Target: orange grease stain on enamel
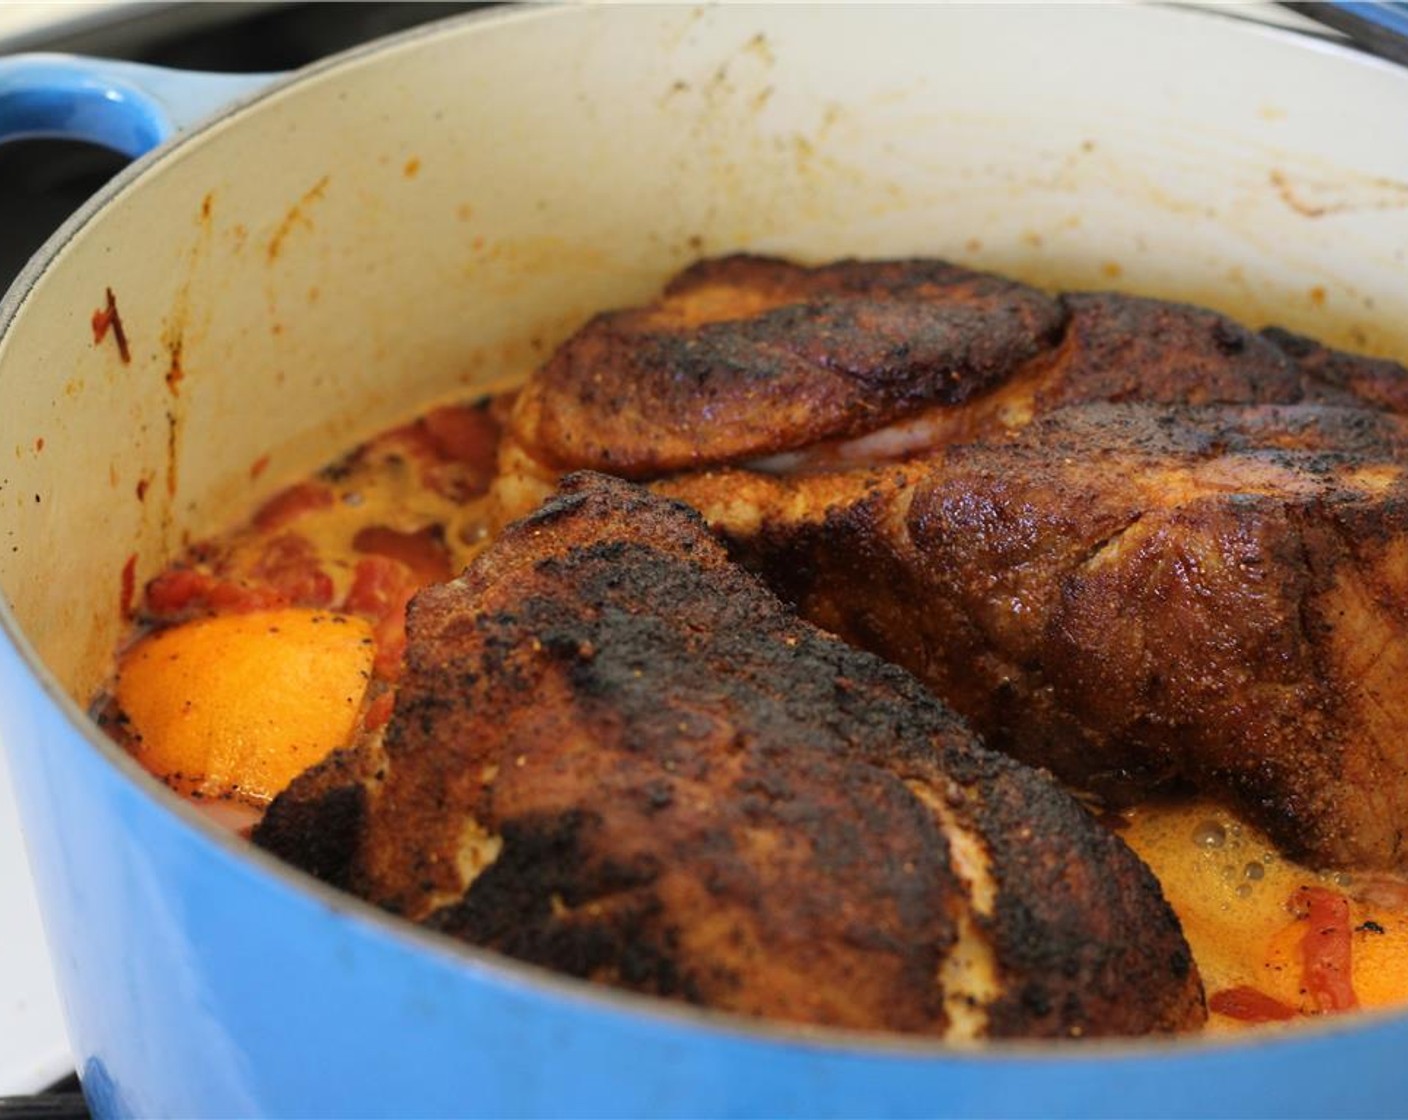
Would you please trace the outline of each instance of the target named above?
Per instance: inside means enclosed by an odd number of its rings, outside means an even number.
[[[170,359],[167,371],[165,375],[165,381],[169,391],[173,397],[180,395],[180,385],[185,376],[182,361],[183,339],[177,338],[170,348]]]
[[[268,242],[267,251],[268,261],[273,262],[278,258],[289,235],[299,226],[309,229],[313,229],[313,224],[308,215],[308,210],[312,204],[324,197],[331,176],[324,175],[288,211]]]
[[[137,558],[136,553],[129,555],[123,566],[120,576],[120,596],[119,601],[120,617],[126,620],[130,620],[134,614],[136,581],[135,576],[135,569]]]

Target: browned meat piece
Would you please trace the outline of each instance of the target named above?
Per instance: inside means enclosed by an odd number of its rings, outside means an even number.
[[[809,268],[770,257],[735,256],[698,263],[675,278],[655,304],[600,314],[568,340],[517,396],[503,441],[496,492],[502,525],[536,507],[566,470],[588,468],[642,480],[686,470],[753,462],[776,471],[816,470],[893,459],[950,443],[1002,439],[1054,408],[1101,401],[1144,401],[1174,404],[1310,403],[1408,405],[1408,392],[1391,364],[1350,357],[1281,331],[1254,333],[1213,310],[1104,292],[1049,297],[1025,285],[935,260],[849,261]]]
[[[1077,403],[1138,401],[1189,405],[1300,402],[1307,394],[1306,378],[1296,363],[1270,341],[1214,311],[1178,303],[1111,293],[1076,293],[1061,297],[1071,319],[1060,348],[1035,387],[1036,414]]]
[[[1009,442],[958,446],[887,468],[784,477],[745,471],[703,473],[660,484],[704,511],[743,561],[819,625],[911,669],[969,719],[989,743],[1119,803],[1181,781],[1223,798],[1266,830],[1290,854],[1330,864],[1408,870],[1408,691],[1408,483],[1400,466],[1408,431],[1400,417],[1363,410],[1311,406],[1193,409],[1093,405],[1054,413]]]
[[[680,273],[649,306],[599,314],[564,344],[520,393],[512,417],[513,447],[550,475],[585,467],[636,479],[836,444],[899,425],[918,423],[926,442],[966,439],[1019,426],[1038,413],[1080,402],[1138,400],[1178,403],[1293,403],[1308,399],[1349,403],[1356,378],[1328,377],[1325,362],[1298,362],[1292,352],[1304,342],[1282,332],[1259,336],[1216,312],[1180,304],[1106,293],[1049,297],[1026,285],[935,260],[847,261],[810,268],[773,258],[735,256],[701,262]]]
[[[1402,367],[1330,350],[1278,330],[1255,334],[1217,312],[1182,304],[1110,293],[1079,293],[1060,296],[1065,326],[1059,341],[1019,368],[1012,376],[957,404],[941,402],[898,421],[881,421],[859,436],[819,440],[788,455],[753,461],[774,471],[829,469],[901,457],[948,444],[1004,441],[1036,419],[1062,408],[1099,403],[1140,403],[1182,405],[1318,404],[1374,408],[1408,405]],[[711,462],[714,466],[747,461],[736,458]],[[538,470],[540,481],[552,475]]]
[[[1126,847],[1044,777],[978,745],[959,721],[906,673],[802,623],[727,557],[694,512],[616,479],[578,474],[541,510],[511,528],[457,580],[422,592],[411,606],[406,672],[381,758],[353,773],[361,793],[346,796],[347,761],[308,774],[277,802],[256,838],[297,861],[319,814],[358,814],[364,826],[355,848],[336,861],[311,852],[327,872],[392,910],[479,945],[596,981],[756,1016],[956,1037],[1138,1034],[1196,1026],[1204,1015],[1199,983],[1176,921],[1151,875]]]
[[[263,848],[329,884],[344,890],[356,890],[357,861],[366,827],[369,800],[378,794],[385,775],[386,759],[380,734],[366,736],[353,746],[335,752],[299,775],[284,793],[276,797],[253,830],[252,839]]]
[[[677,277],[650,307],[598,315],[563,346],[520,394],[513,413],[513,434],[533,458],[557,470],[588,467],[630,478],[800,448],[820,440],[861,434],[935,403],[954,404],[1004,380],[1054,342],[1064,317],[1057,303],[1033,288],[936,261],[846,262],[810,269],[769,258],[738,256],[700,263]]]
[[[1408,710],[1388,681],[1404,659],[1400,462],[1408,371],[1390,362],[1349,355],[1273,328],[1256,334],[1209,309],[1096,292],[1066,295],[1001,369],[952,399],[925,389],[924,370],[895,367],[912,388],[892,391],[866,422],[824,430],[789,424],[810,391],[826,398],[829,381],[805,368],[788,382],[783,429],[811,442],[733,447],[714,427],[735,422],[714,396],[689,410],[667,368],[637,382],[631,446],[681,438],[672,409],[700,436],[694,475],[662,470],[691,460],[632,458],[631,471],[700,506],[737,552],[811,619],[910,668],[969,717],[993,744],[1119,802],[1174,782],[1191,782],[1247,812],[1295,854],[1320,861],[1406,870]],[[815,312],[820,277],[838,274],[746,258],[696,266],[670,289],[690,291],[697,275],[726,274],[728,295],[694,318],[653,309],[600,316],[583,336],[621,340],[580,363],[574,341],[531,382],[524,398],[574,399],[580,430],[602,432],[616,403],[587,387],[637,378],[629,348],[642,317],[653,325],[658,363],[689,353],[691,378],[719,387],[752,384],[735,364],[719,382],[700,328],[741,338],[786,304],[794,320]],[[496,489],[506,514],[532,507],[556,476],[555,462],[581,452],[528,412],[514,415]],[[976,333],[1013,322],[1013,300],[1035,308],[1027,289],[1009,288],[962,323]],[[912,261],[833,266],[851,278],[919,276],[951,267]],[[950,300],[945,287],[900,282],[906,311]],[[1111,401],[1159,407],[1163,416],[1109,413]],[[772,398],[754,393],[735,407],[769,409]],[[754,381],[774,387],[772,367],[753,365]],[[758,411],[750,424],[765,428],[776,412]],[[875,280],[871,299],[884,301],[888,286]],[[827,339],[860,350],[844,331]]]
[[[1303,374],[1341,397],[1350,396],[1374,408],[1381,408],[1397,414],[1408,414],[1408,372],[1399,363],[1383,359],[1375,359],[1336,350],[1278,328],[1268,328],[1261,334],[1296,361]]]

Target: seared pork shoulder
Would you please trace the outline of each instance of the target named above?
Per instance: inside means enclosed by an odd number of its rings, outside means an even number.
[[[707,472],[661,485],[702,510],[734,543],[738,557],[815,622],[916,672],[1000,748],[1121,806],[1177,783],[1220,793],[1241,816],[1274,835],[1285,854],[1343,866],[1401,867],[1404,822],[1408,820],[1408,563],[1408,476],[1394,461],[1408,434],[1395,416],[1360,425],[1360,412],[1320,408],[1168,409],[1139,406],[1089,406],[1053,412],[1007,443],[959,445],[880,470],[776,477],[750,472]]]
[[[832,265],[810,270],[770,258],[734,257],[700,263],[677,277],[654,306],[600,314],[564,344],[518,395],[512,432],[538,460],[555,469],[589,468],[634,478],[808,447],[819,441],[860,434],[932,405],[961,403],[985,388],[1002,384],[1056,341],[1064,316],[1060,304],[1031,287],[935,261]]]
[[[512,526],[455,581],[421,591],[410,607],[405,672],[385,739],[343,752],[301,778],[271,806],[256,841],[395,912],[475,944],[591,980],[740,1013],[842,1027],[907,1031],[951,1038],[1136,1034],[1197,1026],[1205,1010],[1187,946],[1154,878],[1126,846],[1042,775],[981,746],[963,724],[907,673],[801,622],[752,576],[733,564],[693,510],[616,479],[580,473],[535,513]]]
[[[1408,376],[1397,364],[1344,354],[1276,329],[1255,333],[1210,310],[1113,294],[1046,296],[1022,285],[928,261],[846,262],[815,268],[740,256],[698,265],[682,274],[650,308],[598,316],[548,362],[518,398],[502,459],[501,499],[508,510],[531,505],[562,469],[589,465],[642,479],[700,508],[737,556],[813,622],[907,667],[968,718],[988,742],[1117,804],[1188,784],[1227,803],[1265,829],[1287,853],[1320,864],[1408,871],[1408,691],[1408,494],[1401,469]]]

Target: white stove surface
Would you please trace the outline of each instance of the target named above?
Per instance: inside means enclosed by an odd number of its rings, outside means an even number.
[[[0,895],[3,917],[0,921],[0,1096],[38,1092],[71,1071],[73,1066],[21,836],[7,769],[0,757]]]

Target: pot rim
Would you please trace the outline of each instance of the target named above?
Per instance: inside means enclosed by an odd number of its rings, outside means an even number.
[[[60,684],[32,646],[4,597],[0,597],[0,637],[11,645],[43,696],[104,763],[132,783],[154,808],[173,816],[197,842],[212,845],[225,857],[272,880],[274,886],[395,944],[397,951],[426,954],[462,974],[468,965],[523,989],[581,1005],[752,1043],[813,1050],[848,1057],[981,1063],[1005,1067],[1035,1060],[1061,1063],[1149,1060],[1178,1061],[1239,1051],[1312,1044],[1340,1036],[1361,1036],[1408,1020],[1408,1007],[1364,1009],[1279,1029],[1266,1027],[1231,1033],[1074,1040],[988,1040],[960,1043],[898,1033],[803,1025],[706,1008],[609,987],[552,971],[408,922],[289,865],[224,828],[148,772],[109,737]],[[285,91],[424,40],[517,23],[571,17],[573,6],[493,7],[453,16],[362,44],[277,77],[266,86],[129,163],[72,214],[40,247],[0,298],[0,358],[11,331],[36,288],[65,250],[102,211],[163,165]],[[1268,36],[1294,48],[1330,53],[1353,65],[1400,69],[1395,65],[1317,32],[1268,23],[1215,7],[1156,3],[1127,6],[1156,19],[1222,19],[1229,33]]]

